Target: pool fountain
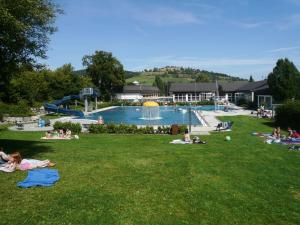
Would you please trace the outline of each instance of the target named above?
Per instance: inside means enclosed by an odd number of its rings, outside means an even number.
[[[152,101],[148,101],[143,103],[142,112],[142,117],[139,119],[148,120],[158,120],[163,119],[160,116],[159,108],[159,104],[156,102]]]

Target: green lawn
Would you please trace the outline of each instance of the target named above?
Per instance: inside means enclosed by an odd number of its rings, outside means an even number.
[[[234,121],[233,132],[219,133],[203,137],[208,143],[207,145],[172,145],[167,143],[175,138],[171,136],[139,135],[81,135],[81,140],[67,141],[40,141],[41,133],[33,133],[0,131],[0,143],[7,151],[18,150],[26,157],[41,159],[50,159],[56,163],[62,179],[55,186],[48,188],[41,187],[26,189],[16,187],[17,182],[23,180],[28,172],[0,173],[1,191],[0,224],[154,224],[210,224],[214,225],[231,224],[300,224],[300,152],[288,151],[286,146],[264,144],[261,138],[249,135],[253,131],[271,132],[271,128],[266,120],[246,117],[231,117],[222,119]],[[228,142],[224,141],[226,135],[231,135],[232,141]]]

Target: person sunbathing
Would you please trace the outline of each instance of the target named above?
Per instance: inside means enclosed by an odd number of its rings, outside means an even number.
[[[26,159],[22,159],[21,155],[19,152],[15,152],[11,154],[7,154],[3,152],[3,148],[0,148],[0,157],[3,162],[0,166],[0,170],[6,172],[12,172],[16,170],[26,170],[43,167],[50,167],[55,166],[55,163],[51,162],[48,160],[44,160]]]
[[[44,160],[28,159],[24,159],[20,162],[21,163],[17,165],[17,169],[22,170],[28,170],[38,168],[48,167],[52,167],[55,166],[55,163],[51,162],[48,160]]]
[[[0,159],[2,164],[5,163],[18,163],[18,164],[20,163],[22,159],[20,154],[19,152],[15,152],[11,154],[7,154],[4,152],[2,146],[0,149]]]
[[[191,140],[190,135],[188,129],[186,129],[184,134],[183,141],[188,142],[192,141]]]
[[[200,139],[198,136],[195,136],[193,139],[193,144],[206,144],[206,142],[201,140]]]
[[[271,136],[272,138],[279,139],[280,137],[280,127],[278,131],[278,128],[275,128],[272,133]]]
[[[281,138],[281,128],[279,127],[277,127],[277,133],[276,131],[277,138]]]
[[[71,130],[67,129],[66,132],[66,136],[64,137],[68,138],[71,138],[72,137],[72,133]]]
[[[15,152],[11,154],[6,154],[3,150],[3,148],[0,148],[0,170],[6,172],[12,172],[16,169],[18,164],[20,163],[22,159],[20,154],[19,152]]]
[[[296,138],[300,138],[300,134],[296,131],[291,129],[291,127],[288,127],[288,139]]]

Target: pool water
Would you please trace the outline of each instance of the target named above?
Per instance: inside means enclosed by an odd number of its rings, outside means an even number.
[[[189,124],[189,115],[188,106],[160,106],[159,108],[160,114],[158,119],[147,120],[143,119],[142,111],[144,107],[140,106],[121,106],[115,108],[95,113],[85,116],[86,119],[90,119],[97,120],[101,115],[105,123],[124,124],[147,125],[162,125],[183,124]],[[198,106],[196,107],[192,107],[192,110],[198,110],[211,111],[216,108],[213,106]],[[201,125],[201,123],[196,116],[194,112],[191,112],[191,125]]]

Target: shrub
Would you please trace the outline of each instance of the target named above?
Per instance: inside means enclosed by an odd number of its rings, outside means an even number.
[[[4,115],[6,114],[10,116],[19,116],[21,117],[26,116],[30,116],[34,115],[27,103],[27,102],[23,100],[15,104],[11,104],[13,105],[6,104],[1,102],[0,105],[0,119]]]
[[[54,129],[57,130],[64,129],[62,130],[67,130],[67,129],[71,131],[74,134],[79,134],[81,132],[82,128],[80,123],[63,122],[57,121],[53,126]]]
[[[243,107],[247,107],[248,102],[247,101],[245,98],[241,98],[237,100],[236,105]]]
[[[256,103],[248,100],[244,98],[241,98],[237,100],[237,104],[238,106],[246,108],[252,110],[256,109],[257,107]]]
[[[101,125],[97,124],[93,124],[89,126],[89,132],[92,133],[107,133],[126,134],[168,134],[170,130],[170,127],[166,126],[160,127],[159,126],[157,130],[154,130],[154,128],[149,126],[143,127],[138,128],[136,125],[130,125],[122,124],[118,125],[114,124],[109,124]]]
[[[107,127],[107,133],[116,133],[116,129],[117,131],[116,126],[115,124],[110,124],[106,125]]]
[[[300,102],[299,100],[297,101],[289,101],[282,105],[276,108],[275,120],[277,125],[282,127],[286,128],[290,126],[293,130],[294,129],[300,130]]]
[[[105,125],[99,125],[93,124],[89,126],[89,132],[92,133],[107,133],[107,126]]]
[[[184,134],[184,133],[187,128],[187,126],[185,125],[179,125],[179,132],[180,134]]]

